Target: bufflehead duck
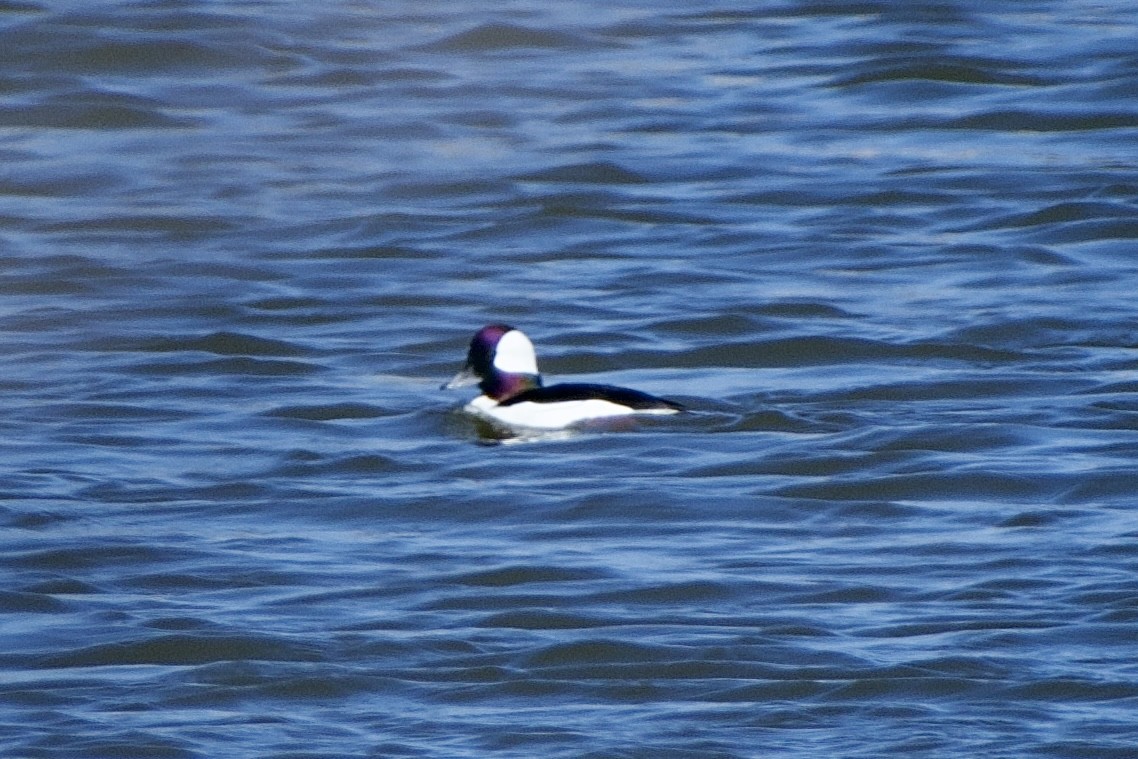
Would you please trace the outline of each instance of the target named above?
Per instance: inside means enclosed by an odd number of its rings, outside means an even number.
[[[481,329],[471,340],[465,368],[441,388],[446,389],[477,384],[483,393],[464,407],[468,412],[507,427],[546,430],[560,429],[581,421],[638,414],[674,414],[684,409],[680,404],[631,389],[598,384],[572,383],[544,386],[537,365],[533,345],[523,332],[504,324],[492,324]]]

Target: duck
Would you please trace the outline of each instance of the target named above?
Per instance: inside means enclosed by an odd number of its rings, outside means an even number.
[[[603,384],[583,383],[544,384],[538,368],[534,346],[524,332],[505,324],[490,324],[479,330],[471,340],[465,366],[441,388],[446,390],[477,384],[482,393],[463,408],[467,413],[511,430],[560,430],[592,420],[643,415],[668,415],[686,411],[681,404],[636,390]]]

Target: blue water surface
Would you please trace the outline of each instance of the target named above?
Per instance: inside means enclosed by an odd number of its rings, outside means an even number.
[[[1014,757],[1132,757],[1138,744],[1138,298],[1138,18],[1124,2],[782,2],[453,4],[35,0],[0,3],[0,475],[0,755],[15,757]],[[514,323],[534,339],[546,377],[622,384],[682,401],[692,413],[522,442],[489,433],[458,410],[471,394],[437,390],[462,364],[471,334],[489,322]]]

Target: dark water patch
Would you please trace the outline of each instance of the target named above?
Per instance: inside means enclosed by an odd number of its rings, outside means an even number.
[[[731,656],[725,659],[713,658],[719,651],[690,646],[649,646],[601,638],[581,640],[573,643],[548,646],[526,657],[524,665],[542,676],[578,683],[600,695],[636,701],[648,693],[659,694],[663,688],[675,687],[691,699],[701,699],[708,693],[722,690],[725,685],[745,680],[754,681],[772,680],[798,682],[816,680],[848,680],[858,669],[847,669],[840,666],[805,662],[787,667],[760,661],[748,660],[746,656]]]
[[[1047,247],[1035,245],[1015,247],[1014,252],[1026,264],[1060,267],[1077,267],[1077,260],[1072,256],[1065,256]]]
[[[71,509],[56,511],[45,509],[36,508],[28,510],[5,509],[3,526],[21,530],[40,530],[75,520],[75,514]],[[7,499],[14,500],[26,494],[6,491],[1,494]]]
[[[233,296],[230,291],[218,289],[229,285],[252,289],[253,283],[270,282],[281,280],[281,274],[275,269],[250,263],[252,257],[244,257],[226,262],[210,260],[197,261],[187,257],[176,256],[155,262],[149,269],[157,276],[165,277],[167,282],[172,281],[197,286],[187,286],[186,293],[192,302],[179,304],[180,308],[194,308],[193,299],[205,299],[204,313],[216,313],[221,316],[239,316],[239,311],[231,307],[226,295]],[[211,292],[217,293],[211,297],[202,297]]]
[[[1061,475],[1035,476],[1009,474],[997,471],[972,470],[968,471],[901,474],[788,485],[773,489],[773,494],[783,497],[813,498],[827,501],[854,500],[860,501],[875,500],[970,499],[1022,500],[1051,499],[1068,490],[1074,477]]]
[[[1109,111],[1094,113],[1068,113],[1051,111],[997,110],[957,118],[938,124],[932,122],[923,124],[923,128],[946,128],[970,130],[988,130],[1000,132],[1035,132],[1044,133],[1086,131],[1107,131],[1131,129],[1138,125],[1138,112],[1122,111]],[[919,126],[913,123],[910,128]]]
[[[1080,644],[1090,647],[1102,648],[1127,647],[1132,640],[1132,629],[1128,622],[1121,620],[1107,620],[1095,619],[1088,622],[1085,636],[1081,630],[1077,636]],[[1070,639],[1070,634],[1068,630],[1055,635],[1056,640]],[[1134,689],[1138,689],[1138,685],[1126,679],[1125,684]]]
[[[680,335],[706,335],[713,334],[721,336],[749,336],[770,327],[749,315],[735,313],[723,315],[699,315],[682,319],[658,322],[654,325],[655,331],[662,333],[672,333]]]
[[[1112,682],[1107,682],[1062,678],[1042,680],[1009,688],[1004,693],[1005,697],[1031,701],[1035,700],[1067,703],[1129,700],[1138,698],[1138,685],[1130,681],[1123,680]]]
[[[266,415],[272,417],[310,421],[330,421],[360,419],[372,419],[384,417],[389,413],[385,410],[369,404],[345,402],[325,405],[284,407],[267,412]]]
[[[1040,348],[1073,347],[1129,347],[1135,344],[1134,334],[1129,326],[1106,320],[1089,320],[1072,316],[1060,317],[1042,315],[1030,317],[1014,315],[997,320],[977,320],[975,324],[955,331],[952,336],[954,341],[997,349],[1022,350]]]
[[[1136,534],[1124,532],[1096,547],[1091,551],[1091,555],[1100,555],[1117,559],[1131,559],[1138,558],[1138,543],[1132,542]]]
[[[527,657],[526,666],[543,668],[588,667],[604,664],[612,664],[643,663],[651,661],[666,661],[674,656],[669,647],[628,643],[623,641],[600,638],[550,646]],[[607,678],[615,676],[614,672],[600,676]]]
[[[289,587],[306,583],[310,578],[304,575],[261,571],[247,571],[243,570],[220,572],[218,564],[212,564],[211,571],[194,574],[177,571],[147,572],[132,577],[123,584],[127,587],[139,590],[167,592],[184,592],[218,590],[229,590],[243,588]]]
[[[487,53],[526,50],[580,49],[589,45],[585,37],[560,31],[553,31],[506,23],[488,23],[440,40],[423,48],[434,52]]]
[[[306,71],[273,77],[272,81],[275,85],[307,88],[339,90],[350,88],[367,88],[382,84],[375,76],[364,70],[347,67],[338,67],[333,69],[323,69],[315,72]],[[413,72],[407,72],[406,77],[414,78]]]
[[[1086,757],[1090,759],[1128,759],[1132,752],[1132,747],[1127,743],[1126,730],[1120,726],[1115,726],[1114,731],[1120,733],[1123,737],[1114,742],[1113,746],[1103,745],[1103,738],[1095,741],[1078,740],[1050,741],[1040,746],[1041,755],[1059,757]],[[1103,733],[1101,728],[1095,731],[1102,737]],[[1111,740],[1108,734],[1105,739]]]
[[[0,32],[0,59],[11,71],[34,72],[46,66],[51,70],[87,75],[107,74],[152,76],[171,73],[213,75],[222,70],[280,63],[289,59],[265,44],[256,45],[240,44],[236,29],[251,30],[234,14],[183,13],[176,10],[154,13],[135,7],[129,20],[112,11],[45,15],[25,24],[15,25]]]
[[[506,593],[500,592],[489,594],[477,599],[458,593],[447,596],[441,596],[423,605],[421,611],[438,612],[471,611],[483,613],[508,613],[514,609],[535,608],[557,608],[565,604],[566,598],[575,595],[574,591],[567,589],[556,590],[546,593],[537,591],[530,593]]]
[[[846,502],[835,504],[826,511],[827,517],[837,523],[849,523],[856,524],[866,522],[889,524],[897,524],[900,520],[921,519],[932,519],[931,510],[918,505],[885,501],[866,501],[864,502]]]
[[[919,192],[915,190],[893,189],[887,189],[849,198],[851,204],[864,206],[872,208],[898,206],[942,207],[947,204],[951,204],[954,198],[950,193]]]
[[[1096,620],[1103,624],[1122,624],[1128,619],[1116,618],[1116,615],[1129,615],[1138,614],[1138,591],[1125,585],[1125,580],[1117,585],[1085,590],[1072,597],[1071,602],[1079,606],[1092,608],[1100,610],[1101,617]]]
[[[1114,204],[1098,202],[1064,202],[1030,213],[1013,215],[991,223],[988,228],[1017,228],[1086,221],[1096,219],[1110,219],[1119,218],[1133,220],[1138,216],[1138,208],[1128,204]]]
[[[123,42],[109,40],[103,44],[81,47],[72,50],[61,62],[67,69],[85,72],[145,74],[152,76],[159,72],[163,73],[195,71],[210,72],[248,62],[252,54],[267,52],[243,50],[237,47],[227,48],[217,44],[209,44],[190,39],[177,39],[165,33],[160,39]]]
[[[671,357],[673,366],[680,368],[712,366],[729,367],[789,367],[809,365],[849,364],[862,362],[929,361],[975,363],[980,362],[1012,362],[1024,358],[1021,353],[996,349],[963,341],[902,344],[864,338],[807,335],[787,338],[757,339],[745,342],[726,340],[717,345],[696,348]]]
[[[1066,583],[1052,579],[1023,578],[1018,577],[1002,577],[976,583],[965,588],[950,592],[945,596],[956,601],[974,600],[972,601],[1021,600],[1048,595],[1055,597],[1063,595],[1069,588]]]
[[[1090,195],[1096,197],[1118,198],[1132,202],[1138,201],[1138,185],[1125,182],[1112,182],[1103,186],[1095,188]]]
[[[294,702],[317,699],[329,702],[364,694],[379,688],[386,692],[394,692],[405,689],[405,685],[394,678],[359,673],[305,659],[265,659],[246,658],[186,665],[168,679],[187,686],[186,694],[174,700],[173,704],[180,708],[208,707],[210,702],[203,690],[208,689],[215,698],[214,707],[226,706],[239,710],[247,701],[256,700],[272,711],[274,701]],[[286,717],[266,717],[262,720],[288,722]]]
[[[1123,381],[1119,382],[1112,382],[1082,390],[1076,393],[1082,395],[1112,395],[1117,394],[1126,395],[1138,393],[1138,381]]]
[[[516,190],[512,182],[492,177],[473,177],[468,178],[417,180],[410,178],[390,183],[385,191],[396,198],[437,201],[444,198],[451,198],[468,202],[492,202],[513,197]],[[491,115],[491,119],[505,117],[501,115]]]
[[[546,609],[520,609],[515,611],[508,611],[489,615],[478,624],[483,627],[531,630],[580,630],[600,627],[613,623],[594,616],[584,615]]]
[[[893,59],[885,59],[861,65],[858,73],[845,76],[834,82],[835,86],[846,87],[902,81],[921,80],[957,84],[1041,87],[1054,84],[1054,80],[1031,73],[1022,73],[1024,68],[1014,61],[997,59],[982,59],[942,54],[936,56],[904,57]]]
[[[419,83],[425,84],[430,83],[450,82],[454,81],[454,75],[450,72],[428,67],[409,66],[401,68],[397,67],[385,70],[383,75],[387,81],[396,82]]]
[[[0,176],[0,195],[41,197],[46,198],[81,197],[122,188],[124,182],[123,178],[105,170],[94,172],[81,172],[77,173],[72,170],[58,170],[34,176]]]
[[[499,112],[482,109],[455,111],[446,117],[446,123],[485,129],[503,129],[514,123],[513,117]]]
[[[234,479],[218,483],[199,485],[173,484],[166,480],[122,478],[97,482],[81,489],[76,496],[80,498],[113,505],[136,504],[152,505],[188,504],[191,510],[196,510],[206,504],[214,504],[236,509],[242,504],[272,497],[274,491],[264,484],[241,479],[234,475]],[[193,474],[197,477],[202,476],[199,472]]]
[[[956,618],[932,619],[927,622],[904,623],[881,628],[876,628],[858,631],[862,634],[876,638],[913,638],[983,631],[1032,631],[1049,629],[1054,624],[1043,621],[1012,619],[991,619],[979,616],[968,618]]]
[[[1065,509],[1033,509],[1015,515],[1004,520],[998,526],[1006,528],[1046,528],[1062,524],[1073,519],[1085,518],[1086,513],[1078,511],[1073,512]],[[1080,498],[1073,498],[1073,502],[1086,502]]]
[[[142,375],[159,376],[193,376],[230,375],[276,377],[289,377],[310,375],[323,370],[318,365],[295,361],[260,359],[244,356],[206,361],[189,361],[181,359],[162,362],[139,363],[131,367],[131,371]]]
[[[102,566],[133,566],[144,565],[177,559],[190,559],[198,554],[194,552],[174,549],[169,546],[113,545],[62,547],[20,552],[9,556],[7,560],[12,566],[28,570],[53,573],[79,571],[98,568]]]
[[[46,9],[40,4],[20,2],[16,0],[4,0],[0,5],[0,13],[23,14],[28,14],[44,12]]]
[[[177,666],[197,665],[220,661],[241,660],[264,661],[318,661],[321,655],[311,646],[299,645],[269,636],[242,635],[238,636],[211,636],[171,634],[126,642],[90,646],[66,653],[38,656],[33,660],[36,667],[54,669],[142,665]]]
[[[1115,221],[1093,221],[1066,223],[1059,227],[1043,229],[1032,233],[1031,238],[1047,244],[1064,243],[1086,243],[1100,241],[1127,241],[1138,238],[1138,219],[1130,219]]]
[[[209,623],[203,620],[191,617],[166,617],[148,621],[145,626],[150,629],[169,631],[179,631],[183,632],[195,630],[210,630],[217,629],[217,626]]]
[[[918,381],[854,388],[837,393],[815,396],[810,400],[834,402],[857,402],[868,401],[906,403],[942,400],[978,400],[1033,394],[1037,396],[1062,395],[1070,390],[1069,383],[1056,380],[1038,381],[1020,378],[992,379],[985,376],[961,379],[947,379],[939,381]]]
[[[152,281],[127,268],[84,255],[47,255],[30,259],[5,261],[6,270],[0,277],[6,295],[94,295],[112,286],[133,287],[144,287]],[[41,302],[38,308],[32,308],[17,315],[9,315],[4,322],[5,329],[47,330],[50,326],[60,327],[60,322],[49,321],[54,317],[74,319],[75,311],[67,308],[50,308]]]
[[[909,666],[916,672],[960,677],[975,681],[1004,682],[1014,677],[1016,673],[1013,667],[995,658],[982,658],[950,655],[912,662]]]
[[[784,300],[760,305],[757,311],[757,315],[796,320],[807,319],[822,319],[845,320],[855,318],[855,314],[831,304],[807,301]]]
[[[17,613],[22,614],[31,613],[40,614],[65,612],[68,608],[67,604],[48,595],[39,593],[12,591],[0,591],[0,613]]]
[[[1041,210],[1002,217],[975,225],[974,229],[1013,230],[1021,232],[1027,238],[1051,245],[1066,243],[1083,243],[1116,240],[1124,241],[1135,238],[1138,222],[1138,209],[1130,204],[1110,204],[1098,202],[1068,202],[1049,206]]]
[[[702,697],[709,701],[723,703],[764,703],[795,702],[814,699],[829,693],[833,690],[833,685],[828,682],[796,677],[794,673],[788,673],[785,679],[770,679],[765,681],[754,678],[745,684],[728,686],[720,689],[713,688]],[[772,719],[755,716],[755,720],[766,721]]]
[[[158,239],[181,240],[205,238],[226,231],[236,231],[239,225],[236,220],[219,219],[211,216],[146,214],[114,215],[70,219],[66,221],[42,224],[39,228],[42,232],[67,235],[78,235],[84,238],[103,236],[114,239],[149,237]]]
[[[433,257],[429,252],[420,248],[400,245],[377,245],[370,244],[358,246],[338,246],[326,248],[316,251],[297,252],[297,256],[305,259],[384,260],[399,260],[404,259],[421,261]],[[423,297],[429,297],[429,293],[424,293]]]
[[[596,162],[561,166],[522,175],[516,178],[521,181],[557,183],[616,185],[636,185],[648,182],[647,178],[636,172],[609,161]]]
[[[605,575],[592,570],[572,569],[554,566],[547,567],[522,565],[502,567],[461,575],[452,581],[460,584],[484,587],[507,587],[525,584],[540,583],[584,582],[604,579]]]
[[[36,582],[22,589],[24,592],[51,595],[86,595],[101,592],[101,589],[94,585],[73,578],[63,577],[57,577]]]
[[[373,453],[334,457],[325,459],[305,460],[291,455],[290,460],[271,471],[274,476],[306,479],[333,476],[355,477],[360,476],[374,476],[407,471],[409,464],[397,457]]]
[[[1135,429],[1135,420],[1133,414],[1126,409],[1127,404],[1121,404],[1123,408],[1115,408],[1112,403],[1101,406],[1095,402],[1078,411],[1081,413],[1072,413],[1054,423],[1057,428],[1071,428],[1093,430],[1108,430],[1127,431]]]
[[[818,592],[808,593],[797,596],[794,600],[795,603],[810,604],[831,604],[835,605],[885,603],[896,601],[904,596],[897,591],[885,588],[862,586],[847,586],[838,588],[833,588]]]
[[[183,420],[194,416],[192,412],[165,408],[157,408],[152,405],[141,405],[117,403],[93,403],[68,403],[57,405],[50,409],[50,415],[59,418],[78,420],[101,420],[119,422],[167,422]],[[154,439],[141,436],[121,436],[113,439],[138,442]]]
[[[126,730],[117,735],[100,737],[72,736],[56,736],[36,744],[31,756],[83,756],[92,759],[113,759],[124,756],[145,756],[157,759],[195,759],[198,755],[192,742],[158,737],[139,731]]]
[[[164,104],[150,99],[108,93],[84,93],[45,98],[38,102],[17,107],[0,107],[0,126],[12,128],[24,127],[35,128],[97,130],[132,129],[182,129],[194,126],[195,120],[182,116],[171,115]]]
[[[694,215],[685,215],[670,211],[659,211],[652,207],[635,207],[629,204],[627,200],[620,206],[594,203],[591,197],[578,194],[561,194],[546,199],[536,216],[558,219],[586,218],[632,224],[685,224],[703,226],[714,222],[713,218]]]
[[[304,312],[312,318],[323,311],[329,310],[329,301],[312,297],[296,296],[272,296],[251,301],[245,304],[248,308],[272,313],[283,312]]]
[[[702,478],[721,477],[768,476],[827,477],[878,470],[897,460],[897,456],[883,455],[875,453],[830,455],[804,457],[799,454],[775,454],[759,458],[744,457],[738,461],[724,462],[709,466],[696,467],[685,473],[690,476]],[[737,432],[741,428],[732,428]]]
[[[635,588],[608,592],[601,595],[601,599],[608,601],[615,601],[627,604],[672,604],[709,603],[724,600],[732,596],[733,590],[728,584],[709,581],[689,581],[685,582],[667,583],[659,586]]]
[[[946,423],[936,431],[909,426],[888,430],[873,430],[865,434],[857,444],[870,446],[877,454],[885,456],[897,456],[912,463],[919,462],[910,455],[916,453],[956,453],[981,454],[1029,446],[1038,440],[1039,432],[1030,426],[1022,426],[1007,422],[994,422],[990,419],[970,420],[960,424]]]
[[[6,290],[10,295],[77,296],[84,296],[91,295],[95,290],[91,283],[68,278],[34,279],[21,277],[10,280],[6,285]],[[22,328],[27,331],[35,330],[35,324],[40,323],[46,313],[42,311],[32,314],[24,314],[20,320],[12,319],[13,328],[20,328],[18,322],[24,322],[30,325]],[[61,313],[56,310],[55,315]]]
[[[1085,503],[1126,503],[1132,498],[1133,492],[1129,482],[1131,468],[1127,465],[1103,467],[1099,470],[1071,478],[1072,482],[1061,494],[1060,503],[1075,505]],[[1133,431],[1138,430],[1138,420],[1132,416],[1107,428],[1118,428]]]
[[[923,700],[956,699],[967,697],[972,698],[979,697],[990,692],[991,688],[985,683],[978,684],[956,676],[948,677],[885,677],[857,680],[830,690],[827,695],[828,699],[838,700],[867,701],[888,701],[918,698]]]
[[[843,429],[847,420],[771,409],[765,409],[746,413],[713,417],[700,410],[701,418],[693,422],[704,425],[710,431],[725,433],[766,432],[773,433],[807,434],[823,434]],[[698,472],[703,476],[713,476],[716,471],[729,475],[736,464],[732,463],[721,469],[703,469]],[[762,405],[765,399],[750,400],[747,396],[737,396],[734,400],[746,406]]]

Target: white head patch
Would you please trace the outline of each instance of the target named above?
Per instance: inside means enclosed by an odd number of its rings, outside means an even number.
[[[520,330],[511,330],[502,335],[497,344],[493,364],[496,369],[505,373],[538,375],[538,371],[534,347],[528,338]]]

